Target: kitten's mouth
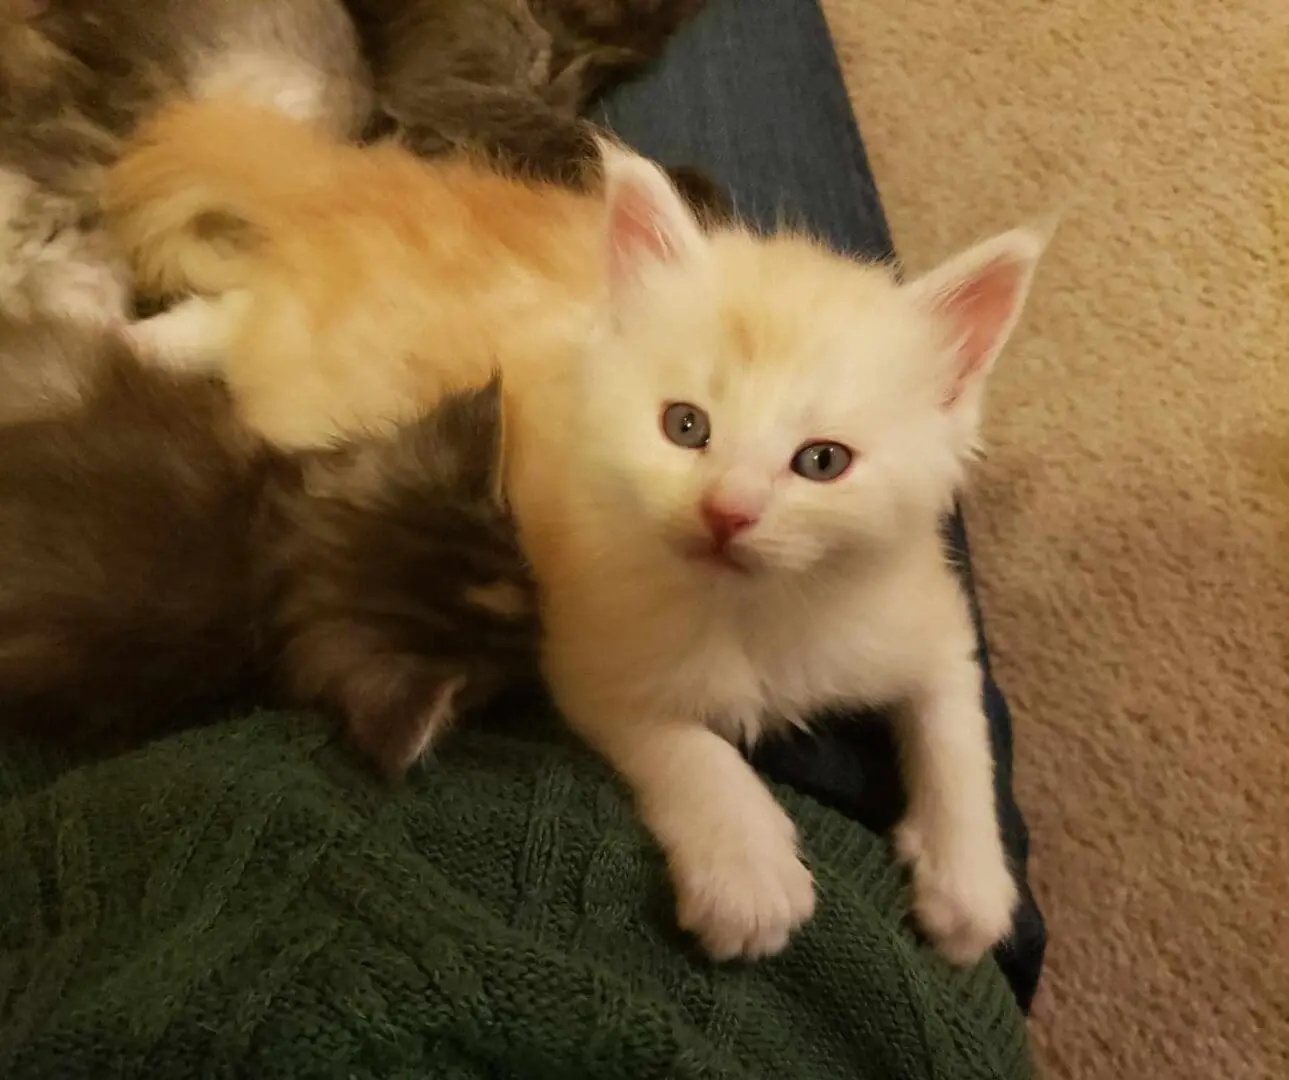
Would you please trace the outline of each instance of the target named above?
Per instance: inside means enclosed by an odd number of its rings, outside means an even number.
[[[719,546],[707,541],[695,541],[684,546],[684,554],[689,561],[728,573],[751,574],[753,567],[751,561],[747,556],[728,546]]]

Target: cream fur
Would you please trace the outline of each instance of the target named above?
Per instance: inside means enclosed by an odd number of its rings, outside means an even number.
[[[835,705],[898,705],[910,801],[896,847],[912,868],[915,908],[924,928],[953,961],[972,962],[1007,933],[1016,897],[994,815],[991,761],[968,605],[943,555],[937,529],[974,449],[983,381],[1018,316],[1045,238],[1031,229],[1004,233],[908,286],[793,235],[764,238],[736,229],[705,237],[655,165],[607,145],[602,199],[527,187],[458,162],[426,166],[388,147],[368,152],[334,146],[278,117],[192,110],[147,132],[117,173],[110,208],[144,280],[245,294],[225,368],[245,413],[275,440],[303,446],[425,406],[455,382],[483,382],[499,364],[507,394],[507,489],[543,592],[546,677],[569,723],[622,773],[671,866],[680,920],[718,958],[776,953],[814,909],[814,891],[789,819],[730,742],[754,739]],[[710,544],[698,506],[712,495],[748,508],[758,521],[730,544],[731,567],[700,557]],[[803,443],[830,439],[854,450],[851,470],[827,484],[801,479],[788,465]],[[661,410],[679,400],[705,409],[713,427],[706,450],[683,450],[662,435]],[[203,247],[191,224],[211,209],[248,225],[238,243]]]

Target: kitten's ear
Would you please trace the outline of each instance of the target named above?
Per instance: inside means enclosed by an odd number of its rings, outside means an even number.
[[[502,378],[500,368],[494,369],[489,381],[478,393],[477,405],[483,413],[480,423],[486,427],[489,433],[487,459],[489,473],[488,484],[488,495],[495,504],[503,509],[507,507],[505,488],[505,459],[506,437],[505,413],[502,389]]]
[[[955,256],[907,286],[913,292],[918,303],[943,323],[945,335],[953,344],[954,356],[945,391],[945,406],[977,408],[985,380],[1019,320],[1037,264],[1057,224],[1054,219],[1041,225],[1017,228],[988,239]]]
[[[604,170],[608,271],[611,290],[616,295],[654,267],[678,263],[694,257],[704,248],[706,240],[693,214],[666,174],[658,165],[601,137],[598,141]]]
[[[453,393],[444,398],[436,409],[438,430],[449,442],[454,451],[452,458],[457,464],[458,479],[470,497],[500,499],[502,489],[503,415],[501,377],[495,371],[488,383],[480,388]]]

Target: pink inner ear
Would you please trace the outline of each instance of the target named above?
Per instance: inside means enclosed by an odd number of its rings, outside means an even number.
[[[958,399],[966,385],[976,376],[983,373],[997,352],[1014,312],[1024,278],[1023,267],[1013,259],[1000,257],[982,267],[970,278],[941,297],[936,306],[939,312],[950,319],[958,342],[958,362],[947,403],[951,404]]]
[[[669,262],[676,254],[676,245],[666,229],[662,211],[647,189],[627,181],[613,192],[609,214],[609,233],[611,269],[616,280],[629,276],[645,261]]]

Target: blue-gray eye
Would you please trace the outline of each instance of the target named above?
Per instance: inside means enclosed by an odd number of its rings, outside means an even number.
[[[689,449],[704,449],[710,440],[710,422],[706,413],[701,409],[693,405],[681,402],[671,404],[664,409],[661,420],[664,433],[669,440],[678,446]]]
[[[852,461],[852,452],[842,444],[827,442],[819,442],[806,445],[799,450],[792,459],[791,469],[800,476],[811,481],[824,482],[836,479],[846,472]]]

